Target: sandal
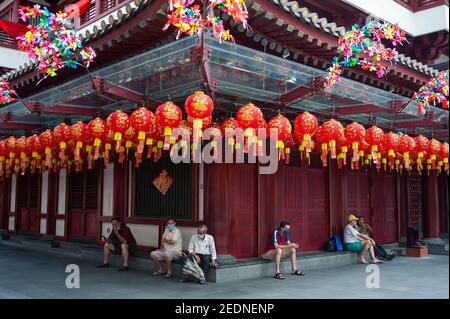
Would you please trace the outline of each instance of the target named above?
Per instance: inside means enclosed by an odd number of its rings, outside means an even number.
[[[275,279],[279,279],[282,280],[286,278],[280,273],[276,273],[274,277]]]
[[[152,274],[155,276],[164,275],[167,273],[165,271],[161,272],[159,271],[157,271]]]
[[[293,272],[292,271],[291,275],[303,276],[306,275],[302,272],[298,270],[297,270]]]

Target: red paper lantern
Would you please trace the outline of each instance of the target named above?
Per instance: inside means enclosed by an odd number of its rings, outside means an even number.
[[[51,130],[47,129],[39,135],[39,139],[42,146],[44,150],[45,158],[45,166],[49,168],[51,168],[52,164],[51,162],[52,156],[52,151],[55,145],[54,140],[53,132]]]
[[[89,136],[89,137],[93,139],[93,143],[91,144],[95,147],[94,154],[94,160],[98,160],[100,153],[100,149],[101,145],[105,143],[109,132],[108,126],[106,121],[102,119],[97,117],[89,122],[87,126],[87,132]]]
[[[185,108],[187,115],[194,119],[202,119],[211,116],[214,106],[213,100],[207,95],[204,92],[198,91],[188,97],[185,102]]]
[[[353,152],[353,161],[358,161],[359,159],[359,148],[366,135],[366,131],[364,127],[360,124],[356,122],[352,122],[352,123],[346,126],[344,130],[344,133],[345,137],[352,148]]]
[[[146,140],[146,135],[150,130],[154,128],[156,123],[155,116],[152,112],[145,107],[140,107],[131,114],[130,120],[130,124],[137,133],[138,145],[137,150],[140,157],[143,152],[144,148],[144,144]]]
[[[239,123],[235,118],[231,117],[224,120],[221,125],[222,130],[222,134],[224,135],[227,140],[227,145],[233,150],[236,143],[235,137],[236,137],[237,130],[240,128]]]
[[[71,135],[72,139],[75,143],[74,156],[75,154],[74,160],[79,162],[80,158],[80,151],[83,147],[83,144],[86,143],[87,131],[87,125],[80,121],[78,121],[78,122],[72,125],[71,128]]]
[[[392,170],[394,167],[396,153],[395,153],[397,149],[400,136],[399,135],[392,132],[388,132],[390,133],[385,134],[383,140],[383,147],[386,152],[387,152],[387,156],[389,160],[389,164]]]
[[[441,143],[437,140],[433,138],[430,141],[427,153],[432,162],[436,161],[438,155],[441,149]]]
[[[414,152],[416,155],[416,161],[418,170],[421,171],[423,167],[422,166],[423,159],[424,159],[427,154],[428,149],[430,144],[430,140],[422,135],[420,135],[414,138],[416,145],[416,147]]]
[[[237,113],[236,118],[239,124],[239,126],[243,128],[244,130],[249,129],[257,129],[260,125],[259,121],[262,117],[263,119],[263,114],[261,110],[256,106],[252,103],[248,103],[240,108]]]
[[[170,144],[172,144],[176,141],[170,138],[173,129],[179,126],[182,119],[182,112],[180,108],[176,105],[171,102],[166,102],[160,105],[159,105],[155,113],[156,121],[163,130],[164,140],[164,150],[170,149]]]
[[[194,144],[196,144],[201,135],[201,129],[210,126],[203,126],[205,123],[204,119],[211,117],[214,105],[213,100],[207,95],[200,91],[198,91],[188,97],[185,102],[185,109],[188,116],[188,123],[190,117],[192,122],[194,130],[193,129],[194,135],[193,133]],[[211,123],[208,124],[211,125]]]
[[[326,156],[328,145],[330,148],[331,158],[336,158],[336,143],[339,137],[339,135],[343,127],[341,123],[333,119],[330,120],[325,122],[322,126],[322,130],[323,142],[321,146],[322,148],[322,152],[325,152],[325,156]]]
[[[16,148],[17,154],[20,158],[20,165],[22,172],[25,172],[26,167],[27,153],[27,144],[26,146],[27,139],[25,136],[21,136],[21,137],[16,139]]]
[[[41,156],[40,155],[42,151],[42,146],[40,142],[39,137],[37,134],[35,134],[27,138],[27,148],[28,150],[31,154],[31,160],[32,170],[36,165],[37,167],[38,161],[39,161]]]
[[[12,166],[15,156],[16,158],[16,138],[12,137],[8,137],[5,141],[5,147],[7,155],[7,158],[10,158],[10,163]]]
[[[365,138],[371,149],[371,155],[375,164],[376,164],[378,168],[380,164],[377,158],[378,148],[380,147],[383,142],[384,138],[384,133],[382,129],[381,129],[376,126],[373,126],[366,130],[366,133]]]
[[[346,129],[342,128],[339,134],[339,137],[337,141],[337,148],[339,152],[337,156],[338,162],[338,167],[342,169],[342,166],[347,164],[347,154],[348,150],[351,145],[350,141],[346,138],[345,134],[345,130]]]
[[[130,125],[130,120],[128,115],[122,111],[121,110],[117,110],[109,115],[107,119],[107,125],[110,130],[114,133],[114,141],[116,141],[116,151],[119,152],[121,144],[122,137],[125,132],[126,132]]]
[[[62,162],[65,160],[65,149],[67,148],[67,144],[71,138],[71,126],[68,125],[64,123],[60,123],[62,124],[57,125],[53,131],[55,142],[58,146],[59,144],[60,151],[59,156]]]
[[[408,171],[410,167],[410,154],[415,151],[416,144],[414,139],[408,135],[404,135],[400,137],[398,145],[398,150],[402,156],[404,161],[405,167]]]
[[[308,157],[310,152],[311,152],[312,146],[311,144],[312,138],[318,127],[318,121],[316,117],[308,112],[304,112],[297,116],[294,122],[294,139],[299,145],[299,149],[301,152],[305,149]]]
[[[285,148],[284,141],[290,139],[292,134],[292,127],[290,122],[287,118],[280,114],[271,118],[267,125],[267,135],[271,138],[276,138],[279,157],[279,160],[285,158],[285,154],[284,149]],[[273,131],[277,136],[271,136]]]

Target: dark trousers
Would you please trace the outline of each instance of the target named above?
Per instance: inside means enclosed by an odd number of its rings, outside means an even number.
[[[211,255],[207,255],[197,254],[200,259],[200,267],[203,271],[205,275],[206,277],[206,275],[209,271],[211,267],[210,265],[212,261]]]

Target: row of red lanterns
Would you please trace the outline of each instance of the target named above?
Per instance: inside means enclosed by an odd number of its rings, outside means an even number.
[[[273,128],[278,132],[277,146],[279,158],[289,162],[291,149],[298,144],[300,154],[309,160],[311,151],[320,152],[323,165],[327,165],[328,155],[332,159],[337,159],[340,168],[347,164],[347,154],[351,155],[350,164],[353,169],[359,169],[361,165],[374,164],[379,170],[381,167],[399,170],[405,169],[410,170],[415,163],[420,173],[424,168],[441,170],[443,166],[448,174],[448,144],[422,136],[412,137],[391,132],[385,134],[382,129],[375,126],[366,129],[361,124],[354,122],[345,127],[333,118],[319,126],[317,118],[308,112],[304,112],[296,117],[293,130],[289,120],[281,114],[275,116],[266,122],[262,111],[252,103],[242,106],[238,111],[235,118],[230,117],[220,124],[212,121],[214,104],[211,98],[202,92],[196,92],[187,98],[185,105],[188,120],[183,120],[182,110],[172,102],[160,104],[154,113],[144,107],[137,108],[130,116],[119,110],[111,113],[107,120],[96,118],[87,123],[79,122],[72,125],[61,123],[53,131],[49,129],[38,135],[16,138],[10,137],[0,143],[0,175],[23,172],[29,167],[33,171],[37,169],[56,169],[74,166],[75,170],[81,170],[86,159],[88,168],[92,167],[94,161],[102,157],[107,165],[111,159],[111,152],[118,154],[119,162],[123,162],[127,157],[130,150],[135,151],[136,166],[142,161],[144,150],[147,145],[147,158],[153,157],[156,162],[161,156],[162,152],[170,150],[176,141],[172,135],[173,128],[184,128],[190,131],[193,153],[199,147],[203,128],[213,128],[215,136],[226,136],[226,145],[232,149],[244,148],[245,153],[252,149],[256,156],[262,154],[263,142],[259,132],[267,130],[267,136]],[[240,145],[236,136],[239,128],[243,131],[244,145]]]

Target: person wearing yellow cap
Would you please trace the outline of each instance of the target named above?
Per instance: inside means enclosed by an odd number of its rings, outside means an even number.
[[[361,253],[360,254],[360,262],[364,264],[368,264],[364,256],[368,250],[374,264],[383,263],[382,261],[376,258],[374,251],[375,241],[368,236],[360,233],[355,229],[358,219],[355,215],[351,214],[347,218],[348,223],[344,230],[344,241],[346,245],[347,250]]]

